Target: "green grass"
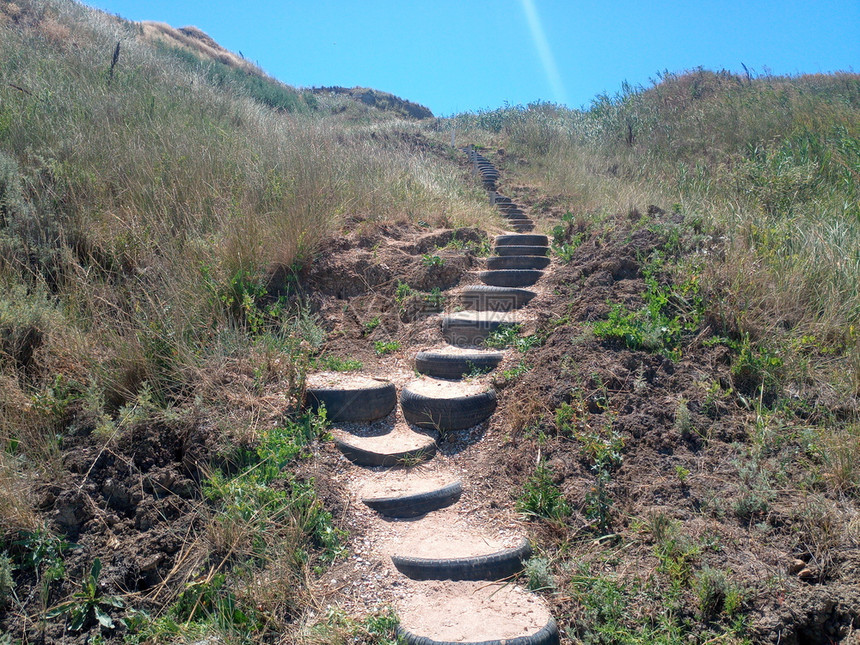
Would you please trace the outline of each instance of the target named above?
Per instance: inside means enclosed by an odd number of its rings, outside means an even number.
[[[270,78],[251,73],[212,59],[205,60],[186,50],[156,42],[156,49],[170,58],[176,59],[184,66],[197,69],[210,85],[215,87],[231,90],[240,95],[245,95],[262,104],[274,109],[292,113],[299,112],[308,112],[316,107],[317,102],[312,94],[306,92],[302,93],[291,87]]]
[[[613,304],[607,320],[594,323],[593,330],[596,337],[621,342],[629,348],[661,353],[676,360],[681,357],[683,340],[698,330],[704,317],[704,304],[700,291],[700,270],[690,267],[680,271],[682,278],[680,284],[666,283],[660,280],[660,274],[666,262],[658,253],[643,270],[647,289],[642,295],[645,304],[641,309],[631,310],[623,304]]]
[[[313,364],[315,369],[342,372],[357,371],[363,369],[363,362],[353,359],[345,359],[338,357],[329,355],[325,355],[314,359]]]
[[[140,619],[134,635],[140,639],[163,637],[170,633],[188,635],[211,629],[248,641],[256,641],[285,628],[278,615],[271,610],[277,606],[279,612],[296,613],[304,603],[300,581],[314,563],[331,561],[344,551],[345,533],[334,526],[332,517],[316,495],[313,480],[300,480],[293,472],[294,462],[303,458],[310,442],[325,432],[325,417],[306,414],[262,433],[254,449],[240,448],[232,457],[229,470],[216,470],[203,482],[202,491],[211,513],[208,529],[211,551],[193,580],[188,583],[160,620]],[[290,588],[284,594],[258,595],[254,576],[266,576],[276,570]]]
[[[28,30],[0,23],[0,246],[0,280],[7,294],[22,290],[33,296],[30,308],[42,301],[39,294],[50,293],[49,306],[41,307],[41,355],[68,365],[67,356],[78,356],[76,368],[88,373],[90,361],[143,378],[103,385],[106,400],[132,399],[145,380],[159,401],[174,401],[190,390],[210,356],[226,355],[268,325],[266,311],[278,294],[295,291],[297,270],[348,217],[358,216],[370,230],[380,221],[443,221],[469,225],[490,213],[477,191],[460,181],[457,166],[443,157],[415,156],[396,133],[420,127],[385,116],[358,126],[311,105],[313,99],[277,82],[175,50],[159,49],[139,40],[135,24],[113,21],[65,0],[17,3]],[[112,77],[107,79],[104,51],[113,51],[118,39],[124,43]],[[2,342],[29,351],[14,334],[28,332],[23,324]]]
[[[532,334],[524,337],[521,333],[521,326],[517,324],[503,324],[489,334],[485,342],[485,346],[490,348],[501,349],[512,347],[525,354],[531,348],[539,346],[543,343],[544,339],[540,334]]]
[[[381,356],[401,350],[401,343],[398,341],[376,341],[374,345],[377,356]]]
[[[39,590],[14,607],[22,615],[42,616],[75,581],[64,580],[65,553],[50,555],[32,536],[46,535],[31,489],[69,476],[62,459],[70,429],[115,453],[129,429],[164,424],[189,432],[198,425],[214,429],[207,449],[220,464],[225,446],[260,446],[232,466],[203,477],[192,513],[195,532],[187,536],[192,574],[177,573],[164,585],[163,604],[150,618],[130,607],[119,614],[137,627],[129,639],[201,639],[217,634],[229,639],[263,641],[294,629],[282,621],[299,616],[307,606],[308,567],[325,567],[338,550],[338,535],[309,482],[295,476],[299,421],[280,421],[297,411],[308,369],[356,370],[358,361],[316,356],[326,335],[301,293],[301,269],[327,240],[347,224],[371,235],[382,223],[473,226],[494,216],[481,190],[463,181],[458,164],[444,154],[415,155],[404,134],[422,136],[420,125],[341,97],[313,96],[267,78],[144,41],[140,27],[66,0],[0,2],[0,452],[0,530],[15,576],[35,576]],[[74,616],[90,624],[102,606],[91,596]],[[120,56],[112,68],[110,55],[120,40]]]

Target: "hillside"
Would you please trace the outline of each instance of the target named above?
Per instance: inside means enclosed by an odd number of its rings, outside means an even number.
[[[514,586],[547,609],[566,643],[857,643],[860,527],[860,75],[850,74],[758,78],[701,70],[666,75],[649,88],[626,87],[580,111],[542,103],[436,119],[413,103],[367,88],[298,90],[273,79],[194,28],[128,22],[65,0],[0,0],[0,497],[0,633],[0,643],[393,643],[401,595],[378,518],[362,505],[357,483],[393,471],[407,478],[457,472],[464,491],[450,526],[528,537],[534,552]],[[434,436],[434,461],[408,458],[392,470],[358,468],[331,440],[350,433],[365,439],[408,426],[399,408],[374,424],[334,422],[304,406],[306,387],[323,372],[342,383],[359,374],[409,387],[419,350],[442,348],[444,317],[463,313],[465,292],[487,276],[493,236],[526,220],[550,240],[549,258],[514,326],[503,326],[487,342],[505,354],[491,374],[472,373],[460,387],[493,391],[498,411],[476,425]],[[500,198],[492,208],[473,160],[449,143],[452,126],[459,146],[477,146]],[[382,524],[403,537],[420,521]]]
[[[403,117],[409,117],[417,119],[433,118],[433,114],[428,108],[412,102],[401,99],[391,94],[371,89],[355,87],[349,88],[335,86],[327,87],[312,88],[311,91],[316,94],[330,94],[350,96],[363,103],[379,109],[392,111]]]

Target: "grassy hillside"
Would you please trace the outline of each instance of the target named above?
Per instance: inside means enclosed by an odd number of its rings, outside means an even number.
[[[165,397],[160,383],[174,383],[194,355],[211,349],[213,330],[244,325],[247,304],[268,288],[270,278],[309,257],[320,242],[352,218],[372,223],[416,220],[466,222],[483,212],[483,206],[456,181],[458,170],[441,158],[417,153],[398,137],[398,123],[379,115],[376,122],[346,128],[340,119],[318,112],[271,110],[228,79],[212,76],[211,69],[139,42],[135,26],[67,3],[4,3],[2,93],[0,187],[3,207],[2,274],[10,292],[21,290],[63,300],[63,312],[50,312],[59,328],[87,326],[88,344],[105,346],[130,341],[128,360],[140,362],[139,376]],[[155,349],[140,346],[141,329],[169,356],[146,356]],[[45,313],[34,311],[9,314],[7,326]],[[110,66],[116,42],[121,43],[118,63]],[[9,330],[9,337],[27,337],[27,330]],[[16,297],[6,307],[13,311],[22,301]],[[51,334],[44,334],[47,352]]]
[[[30,642],[101,638],[108,642],[387,642],[391,616],[354,617],[329,605],[313,583],[345,554],[346,535],[337,521],[338,498],[320,477],[315,451],[326,421],[297,409],[308,369],[349,369],[401,347],[386,326],[409,333],[409,311],[445,300],[438,283],[457,284],[484,247],[480,231],[498,223],[450,136],[485,147],[503,170],[504,189],[529,206],[555,243],[555,299],[503,382],[497,461],[523,467],[487,469],[502,488],[529,476],[521,499],[542,551],[528,579],[550,596],[571,642],[687,642],[710,629],[725,642],[748,642],[751,616],[766,613],[785,576],[762,588],[699,559],[704,552],[738,562],[748,553],[790,551],[823,563],[808,599],[851,574],[844,555],[857,545],[860,367],[860,77],[854,74],[751,78],[700,70],[663,76],[651,88],[625,88],[581,111],[542,104],[418,121],[397,114],[416,107],[370,89],[304,91],[279,83],[197,32],[130,23],[65,0],[0,0],[0,524],[0,629]],[[639,517],[638,494],[648,465],[659,464],[678,490],[661,513]],[[607,567],[636,570],[626,552],[658,558],[655,578],[602,578]],[[723,542],[688,541],[671,504],[721,534]],[[590,274],[621,274],[628,290],[611,303],[600,287],[582,297]],[[643,447],[628,408],[641,405],[660,438]],[[685,383],[665,392],[652,382],[659,369]],[[721,487],[722,507],[698,482],[698,476]]]
[[[484,195],[461,180],[466,173],[445,152],[423,144],[414,125],[344,97],[309,98],[281,84],[169,46],[153,46],[138,26],[67,1],[2,1],[0,5],[0,444],[0,533],[0,594],[6,630],[45,634],[44,612],[69,596],[99,556],[105,563],[103,577],[118,575],[100,528],[91,524],[90,487],[119,481],[117,454],[136,472],[131,456],[144,431],[158,434],[155,444],[177,449],[154,459],[164,469],[193,445],[204,445],[196,476],[178,498],[188,538],[179,567],[166,569],[159,602],[134,606],[151,609],[188,602],[171,620],[196,622],[201,615],[182,590],[201,573],[216,596],[228,552],[241,565],[299,581],[288,594],[246,620],[259,634],[300,613],[304,572],[336,550],[337,537],[309,482],[279,470],[296,459],[319,429],[312,420],[292,416],[310,355],[324,334],[295,288],[295,275],[325,240],[343,233],[372,234],[382,225],[465,225],[491,217]],[[34,510],[48,490],[78,491],[58,522]],[[11,575],[18,585],[42,584],[42,592],[27,597],[10,586]],[[235,480],[209,462],[233,474],[243,465],[269,464]],[[48,624],[48,639],[59,638],[68,612]],[[124,590],[151,589],[153,582],[119,581]],[[270,514],[246,514],[256,504],[275,505]],[[134,513],[121,504],[115,511],[121,525],[128,512]],[[144,487],[143,497],[161,499],[155,490]],[[70,465],[70,453],[89,462]],[[35,555],[44,543],[52,555]],[[258,444],[265,429],[268,447]]]
[[[860,620],[856,590],[860,443],[860,293],[860,77],[854,74],[751,78],[700,70],[663,77],[651,88],[624,88],[615,96],[600,96],[587,111],[571,111],[547,103],[458,116],[457,131],[499,152],[504,174],[517,178],[505,191],[545,215],[558,263],[545,321],[516,340],[523,352],[516,372],[501,379],[504,421],[497,431],[510,442],[486,463],[508,465],[498,480],[519,482],[517,504],[532,517],[543,551],[528,567],[528,584],[543,592],[569,624],[567,635],[573,643],[773,643],[852,642]]]
[[[598,96],[587,111],[569,111],[547,103],[460,116],[457,126],[501,145],[530,162],[520,172],[571,211],[596,214],[656,205],[700,223],[720,239],[719,247],[707,263],[723,330],[786,350],[794,341],[809,351],[835,352],[844,359],[838,369],[847,380],[840,386],[857,394],[860,359],[860,146],[860,75],[850,74],[752,78],[700,70],[682,74],[667,74],[650,89],[625,87],[616,96]],[[841,378],[836,372],[824,378]]]

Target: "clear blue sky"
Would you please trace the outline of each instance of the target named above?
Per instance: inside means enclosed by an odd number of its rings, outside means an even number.
[[[600,2],[550,0],[286,0],[278,2],[244,0],[90,0],[85,3],[133,20],[157,20],[177,27],[195,25],[231,51],[239,51],[278,79],[299,87],[332,85],[372,87],[428,106],[437,115],[545,100],[580,108],[601,92],[615,93],[623,81],[646,85],[663,70],[680,71],[697,67],[742,71],[741,63],[757,73],[789,74],[860,70],[860,0],[776,0],[741,2],[698,0],[607,0]]]

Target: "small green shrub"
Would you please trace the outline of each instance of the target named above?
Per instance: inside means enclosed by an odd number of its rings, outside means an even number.
[[[511,381],[528,372],[531,370],[531,366],[525,362],[521,360],[517,365],[501,372],[502,376],[507,380]]]
[[[555,425],[558,432],[561,436],[568,437],[575,437],[581,435],[585,430],[587,421],[589,417],[588,404],[580,390],[573,390],[570,395],[570,401],[562,403],[555,411]]]
[[[528,560],[525,567],[525,572],[528,589],[532,591],[542,591],[553,590],[557,587],[555,577],[552,573],[552,567],[550,562],[547,558],[535,556]]]
[[[742,594],[739,588],[730,582],[725,572],[706,566],[696,575],[695,588],[700,613],[703,621],[712,621],[722,613],[726,614],[731,617],[740,607],[742,603]]]
[[[565,243],[553,247],[553,251],[560,260],[565,263],[569,263],[573,258],[574,254],[582,240],[578,240],[574,243]]]
[[[692,414],[689,409],[687,404],[687,400],[682,397],[678,400],[675,411],[674,429],[680,434],[682,438],[687,439],[694,433],[695,429],[692,418]]]
[[[378,328],[381,323],[381,319],[378,315],[363,323],[363,329],[365,334],[367,334]]]
[[[756,393],[761,387],[768,391],[776,387],[781,381],[784,363],[782,357],[762,343],[753,344],[750,340],[749,334],[744,334],[740,341],[729,341],[729,345],[737,354],[732,358],[731,371],[735,387],[740,391],[747,394]]]
[[[518,512],[531,516],[558,522],[562,521],[570,515],[571,510],[562,493],[552,480],[552,472],[545,463],[541,462],[526,482],[521,495],[516,504]]]
[[[72,595],[72,599],[58,605],[45,615],[49,619],[67,615],[69,620],[68,629],[72,631],[81,631],[94,617],[102,628],[110,630],[115,629],[115,623],[108,612],[110,608],[122,608],[126,605],[120,597],[101,593],[99,578],[102,567],[100,558],[95,558],[90,571],[81,584],[81,589]]]
[[[445,264],[445,260],[441,257],[437,255],[424,254],[421,261],[424,266],[427,267],[443,266]]]
[[[704,317],[704,305],[699,290],[698,272],[694,271],[678,285],[663,285],[658,282],[657,275],[663,265],[662,255],[657,254],[643,271],[647,288],[643,296],[646,306],[633,312],[620,303],[612,306],[607,320],[594,322],[593,330],[596,337],[623,342],[630,349],[661,353],[674,360],[681,357],[681,342],[684,336],[698,329]]]
[[[441,291],[439,287],[434,287],[431,291],[423,296],[426,303],[435,308],[440,309],[445,305],[446,297]]]
[[[776,496],[768,479],[767,471],[763,470],[755,459],[751,459],[738,465],[738,477],[740,481],[739,489],[734,499],[732,507],[737,517],[746,523],[763,517],[769,512],[771,500]]]
[[[401,347],[401,343],[398,341],[377,341],[374,343],[377,356],[381,356],[398,351]]]
[[[573,229],[574,216],[571,212],[567,212],[562,217],[562,223],[554,226],[551,232],[552,244],[553,253],[563,262],[567,263],[571,261],[575,252],[586,238],[582,232],[574,234]]]
[[[512,347],[516,348],[519,352],[524,353],[534,347],[540,346],[543,342],[543,337],[537,334],[526,336],[520,335],[521,326],[517,324],[503,324],[489,334],[485,342],[485,346],[491,348],[502,349]]]
[[[414,290],[406,283],[402,282],[398,280],[395,289],[395,299],[398,303],[402,303],[405,300],[410,297],[414,294]]]

